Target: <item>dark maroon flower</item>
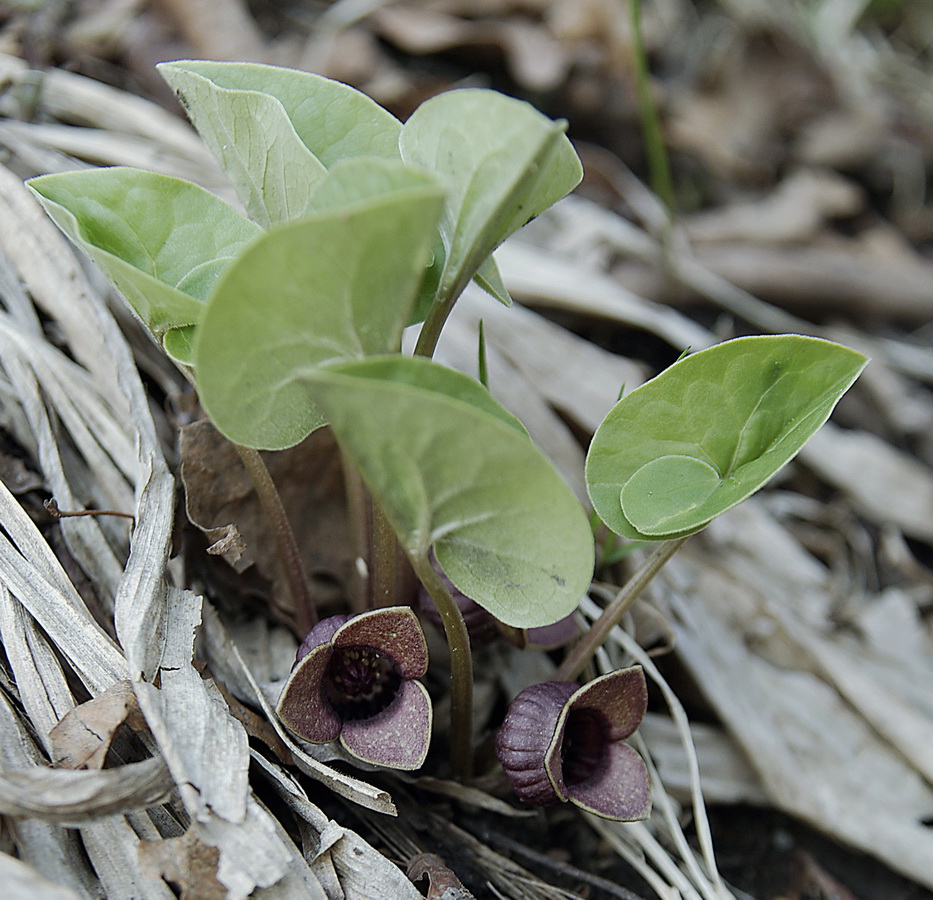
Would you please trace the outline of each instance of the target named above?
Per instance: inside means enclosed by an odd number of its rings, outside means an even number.
[[[284,725],[296,736],[312,743],[327,743],[338,739],[348,752],[365,762],[400,769],[417,769],[425,760],[431,732],[432,708],[426,689],[417,679],[426,674],[428,662],[427,646],[418,619],[409,607],[395,607],[371,611],[353,617],[335,616],[317,623],[299,648],[296,663],[278,701],[277,712]]]
[[[582,687],[573,682],[552,682],[529,687],[513,700],[496,740],[496,752],[518,798],[533,805],[546,806],[568,801],[603,817],[623,821],[646,819],[650,811],[650,785],[646,766],[635,750],[623,743],[640,725],[647,707],[647,689],[642,668],[637,666],[605,674]]]

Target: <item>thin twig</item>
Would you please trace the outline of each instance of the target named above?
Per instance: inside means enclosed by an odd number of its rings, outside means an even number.
[[[61,510],[58,506],[57,502],[53,497],[44,502],[44,507],[49,514],[56,519],[72,517],[116,516],[132,520],[135,526],[135,516],[129,513],[113,510]]]
[[[562,877],[571,878],[590,885],[620,900],[645,900],[642,897],[604,878],[591,874],[568,863],[562,862],[536,850],[521,842],[486,827],[471,828],[485,843],[497,846],[532,863],[537,867],[549,869]]]
[[[604,643],[613,627],[618,624],[638,597],[656,575],[690,536],[666,541],[659,545],[635,574],[619,592],[590,630],[585,633],[573,647],[554,676],[554,681],[573,681],[578,677],[598,648]]]

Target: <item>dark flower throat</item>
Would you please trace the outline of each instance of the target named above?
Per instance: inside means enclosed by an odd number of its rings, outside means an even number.
[[[360,646],[336,649],[328,666],[325,681],[328,698],[336,711],[344,720],[356,720],[373,717],[388,707],[398,692],[402,679],[395,661],[383,652],[369,647]]]
[[[587,709],[571,710],[568,716],[561,755],[564,783],[569,787],[573,787],[584,782],[600,769],[606,756],[608,735],[606,722],[597,712]]]

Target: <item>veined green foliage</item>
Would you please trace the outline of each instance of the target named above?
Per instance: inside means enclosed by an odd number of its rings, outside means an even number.
[[[428,173],[421,169],[415,169],[398,161],[366,157],[344,159],[334,164],[326,176],[317,183],[308,204],[309,212],[338,208],[360,202],[407,185],[415,172],[421,172],[440,188],[440,184]],[[430,263],[425,272],[409,325],[420,321],[436,295],[445,255],[443,243],[439,236],[434,242]],[[481,266],[476,276],[477,283],[493,297],[506,305],[510,305],[511,301],[494,259],[490,255]]]
[[[352,204],[333,206],[352,197],[352,176],[358,161],[347,161],[327,176],[336,180],[333,189],[323,184],[317,197],[325,208],[312,215],[271,229],[242,253],[214,289],[195,335],[194,360],[201,400],[219,430],[236,443],[261,449],[281,449],[295,444],[325,421],[304,388],[307,375],[326,362],[397,351],[429,256],[443,202],[443,191],[429,176],[394,162],[369,160],[367,188]]]
[[[275,97],[281,102],[297,134],[310,151],[328,168],[341,159],[360,156],[374,156],[391,159],[399,159],[398,138],[401,125],[396,118],[365,94],[343,83],[318,75],[291,68],[243,62],[220,62],[201,60],[184,60],[160,64],[159,71],[167,78],[167,70],[191,72],[208,79],[219,87],[231,90],[258,91]]]
[[[26,183],[64,233],[96,263],[124,295],[142,321],[161,340],[170,330],[197,324],[204,310],[204,302],[211,288],[235,256],[262,231],[260,227],[236,212],[214,195],[190,182],[133,168],[116,167],[41,176]]]
[[[159,71],[178,95],[194,125],[230,177],[251,217],[265,227],[302,215],[325,170],[341,160],[363,157],[400,159],[401,123],[366,95],[342,83],[299,70],[252,63],[186,60],[160,64]],[[560,127],[536,112],[529,106],[490,91],[478,91],[482,96],[484,103],[521,109],[526,121],[520,130],[533,118],[538,129],[552,127],[561,139],[558,156],[565,162],[571,157],[577,171],[567,186],[526,216],[519,210],[515,229],[573,187],[580,177],[579,164]],[[491,243],[486,254],[466,264],[474,269],[478,286],[507,306],[512,303],[495,263],[488,254],[505,236]],[[438,245],[433,270],[427,274],[413,320],[420,321],[435,292],[445,268],[446,253]],[[510,199],[495,192],[514,190],[507,180],[490,186],[497,199]],[[532,167],[549,164],[544,151],[532,160]],[[516,214],[515,203],[521,204],[525,195],[519,192],[509,211]],[[487,126],[482,108],[475,119]],[[463,110],[451,107],[449,116],[457,117]],[[498,125],[490,128],[491,135],[500,130]]]
[[[414,559],[425,559],[432,547],[441,566],[457,587],[508,625],[525,628],[551,624],[572,612],[587,589],[593,572],[594,542],[585,513],[567,485],[513,417],[503,410],[477,381],[425,359],[396,356],[341,363],[315,369],[306,376],[308,390],[329,421],[344,451],[352,458],[371,492],[391,521],[406,552]]]
[[[551,121],[528,104],[488,90],[470,89],[446,92],[422,104],[403,126],[399,144],[404,161],[435,173],[449,192],[441,230],[447,252],[440,285],[440,297],[455,299],[491,253],[508,236],[570,191],[583,176],[580,162],[564,132],[566,123]]]
[[[342,159],[364,156],[398,159],[399,121],[365,94],[337,81],[294,69],[252,63],[185,60],[160,64],[159,71],[181,99],[195,127],[230,176],[251,213],[264,224],[285,220],[304,213],[303,203],[323,171]]]
[[[199,133],[230,178],[251,218],[264,227],[298,217],[306,211],[310,195],[316,183],[326,172],[326,168],[301,140],[294,128],[285,108],[278,98],[262,91],[226,88],[182,64],[167,63],[160,65],[160,72],[179,97]]]
[[[836,404],[868,362],[862,354],[828,341],[797,335],[738,338],[686,357],[620,400],[597,430],[588,453],[586,471],[588,490],[595,509],[609,528],[625,537],[658,540],[686,535],[702,528],[713,518],[750,496],[789,461],[828,418]]]
[[[443,189],[437,180],[428,173],[403,164],[400,160],[388,160],[370,157],[344,159],[335,164],[316,186],[309,200],[308,213],[312,214],[341,209],[350,209],[362,204],[368,204],[381,197],[392,195],[401,196],[426,191],[443,199]]]

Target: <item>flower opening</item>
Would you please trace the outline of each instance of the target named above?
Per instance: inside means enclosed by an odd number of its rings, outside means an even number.
[[[388,655],[374,648],[362,646],[352,646],[335,650],[328,665],[325,678],[325,687],[328,698],[335,710],[345,721],[369,718],[381,712],[391,704],[397,695],[402,679],[397,665]]]
[[[582,687],[570,682],[554,682],[535,685],[520,693],[512,703],[496,739],[496,752],[517,796],[529,804],[545,806],[568,801],[607,818],[630,821],[646,818],[650,810],[650,786],[646,765],[632,748],[622,742],[637,729],[647,708],[647,690],[642,669],[638,666],[606,674]]]
[[[379,609],[351,617],[337,616],[320,621],[308,634],[298,651],[296,663],[280,697],[276,711],[284,725],[298,737],[312,743],[326,743],[336,740],[351,754],[364,761],[393,768],[412,769],[420,767],[426,755],[431,731],[432,709],[425,687],[417,680],[425,674],[428,662],[426,642],[418,620],[409,607]]]
[[[581,784],[598,772],[604,764],[607,752],[608,741],[608,728],[604,718],[596,711],[590,709],[572,710],[568,714],[561,753],[561,764],[564,784],[571,789]]]

